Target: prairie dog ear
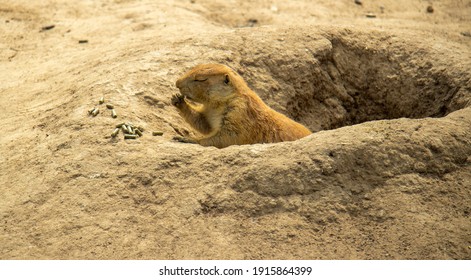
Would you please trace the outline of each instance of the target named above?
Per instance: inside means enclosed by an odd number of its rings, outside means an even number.
[[[224,82],[227,86],[228,85],[230,81],[229,77],[230,76],[226,74],[225,77]]]

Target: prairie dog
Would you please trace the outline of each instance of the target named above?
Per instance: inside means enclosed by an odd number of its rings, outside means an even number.
[[[219,64],[202,64],[196,66],[177,80],[176,85],[181,94],[172,95],[172,103],[178,110],[181,116],[196,130],[205,136],[193,141],[205,146],[213,146],[222,148],[232,145],[237,145],[261,143],[270,143],[296,140],[311,134],[310,130],[282,114],[277,112],[264,103],[256,93],[250,89],[241,76],[227,66]]]

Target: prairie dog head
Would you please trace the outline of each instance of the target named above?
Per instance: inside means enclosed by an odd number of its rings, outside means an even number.
[[[226,101],[238,93],[235,84],[241,77],[230,68],[224,65],[218,64],[200,64],[195,67],[178,79],[175,86],[180,90],[181,94],[191,101],[203,104],[217,103]]]

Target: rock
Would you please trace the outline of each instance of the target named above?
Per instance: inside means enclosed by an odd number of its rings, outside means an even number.
[[[467,32],[461,32],[460,34],[463,36],[467,37],[471,37],[471,32],[465,31]]]
[[[369,18],[376,18],[376,15],[373,13],[370,12],[366,14],[366,17]]]
[[[56,25],[46,25],[48,26],[44,26],[41,28],[41,32],[50,30],[56,27],[54,26]]]

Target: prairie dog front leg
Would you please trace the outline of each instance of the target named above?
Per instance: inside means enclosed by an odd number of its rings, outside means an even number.
[[[179,94],[173,95],[171,100],[172,104],[179,110],[180,115],[194,128],[198,131],[203,134],[207,134],[211,132],[211,127],[205,115],[199,111],[186,101],[183,95]]]

